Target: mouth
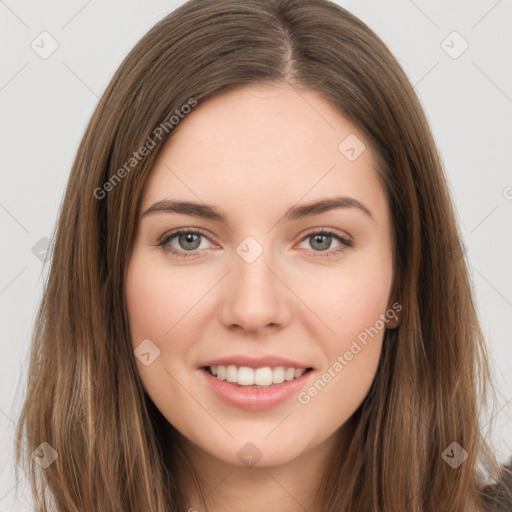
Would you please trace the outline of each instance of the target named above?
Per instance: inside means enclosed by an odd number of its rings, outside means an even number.
[[[311,372],[314,368],[299,368],[280,366],[267,366],[256,368],[246,366],[226,365],[216,365],[214,366],[204,366],[201,369],[219,381],[224,381],[240,388],[251,388],[255,389],[264,388],[273,388],[285,383],[301,378],[305,374]]]
[[[314,368],[298,368],[287,366],[263,366],[253,368],[249,366],[237,366],[233,364],[223,365],[218,364],[209,366],[202,366],[198,368],[199,373],[208,389],[221,401],[236,408],[252,411],[259,411],[270,410],[288,402],[313,380],[316,373]]]

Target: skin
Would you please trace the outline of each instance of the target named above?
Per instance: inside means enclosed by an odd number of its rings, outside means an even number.
[[[265,411],[247,411],[222,403],[204,383],[197,367],[208,359],[237,354],[262,355],[274,354],[303,362],[315,369],[304,388],[310,387],[344,353],[363,330],[372,326],[394,301],[390,295],[393,277],[392,234],[388,204],[376,172],[370,143],[350,122],[316,92],[305,90],[298,92],[286,84],[259,84],[224,93],[199,105],[182,121],[164,147],[144,189],[141,214],[157,201],[170,198],[212,204],[227,215],[227,223],[165,211],[141,217],[126,274],[127,303],[134,350],[144,339],[150,339],[161,353],[148,367],[137,361],[140,377],[149,396],[167,420],[184,436],[184,446],[190,460],[198,467],[212,511],[244,510],[249,511],[269,510],[269,503],[278,511],[312,510],[312,498],[338,431],[366,397],[377,369],[385,327],[307,404],[300,404],[296,395],[282,404]],[[296,220],[279,222],[289,207],[342,195],[357,199],[371,211],[372,218],[357,208],[340,208]],[[167,244],[190,256],[176,257],[156,245],[163,236],[178,228],[199,228],[206,234],[199,247],[178,236]],[[367,147],[355,161],[349,161],[337,147],[350,134],[355,134]],[[354,243],[341,252],[334,253],[343,244],[333,237],[330,245],[309,236],[315,228],[331,228]],[[250,265],[235,250],[250,235],[262,246],[263,253]],[[252,468],[244,465],[236,454],[248,442],[255,444],[262,456]],[[184,471],[181,477],[191,503],[197,510],[205,510]]]

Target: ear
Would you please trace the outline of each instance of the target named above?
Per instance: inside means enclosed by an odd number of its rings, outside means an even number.
[[[394,329],[398,327],[401,323],[402,318],[401,314],[402,308],[401,301],[399,295],[395,290],[391,297],[386,313],[386,329]],[[394,315],[389,319],[387,313],[390,312]],[[398,304],[401,307],[397,307]],[[395,307],[392,306],[395,305]]]
[[[387,329],[394,329],[398,327],[401,323],[401,315],[393,309],[389,308],[390,309],[394,312],[394,316],[393,316],[387,321],[386,326]]]

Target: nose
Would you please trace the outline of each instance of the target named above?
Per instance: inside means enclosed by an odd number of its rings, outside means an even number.
[[[283,282],[284,280],[275,269],[264,251],[255,261],[249,263],[235,253],[234,258],[234,268],[226,277],[223,285],[219,317],[221,322],[230,329],[238,328],[251,333],[261,333],[269,329],[273,331],[286,325],[290,318],[288,303],[290,293]]]

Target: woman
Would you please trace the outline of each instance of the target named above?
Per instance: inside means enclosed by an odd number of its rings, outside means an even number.
[[[18,425],[18,457],[28,468],[40,511],[53,502],[57,510],[177,511],[192,510],[431,511],[497,510],[506,506],[506,488],[485,486],[493,479],[504,483],[508,473],[497,464],[477,425],[490,380],[483,338],[478,322],[454,213],[439,158],[425,116],[405,74],[380,39],[368,27],[341,7],[326,1],[287,0],[202,2],[191,0],[169,15],[149,31],[121,64],[94,113],[77,153],[58,223],[50,274],[35,327],[27,396]]]

